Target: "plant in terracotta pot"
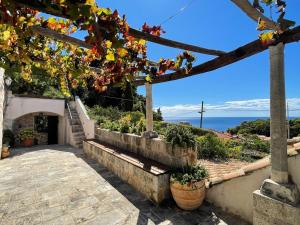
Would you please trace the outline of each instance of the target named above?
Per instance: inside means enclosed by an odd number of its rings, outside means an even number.
[[[3,133],[2,145],[1,158],[5,158],[9,156],[10,154],[10,146],[13,146],[14,144],[14,135],[12,131],[7,129],[8,130],[4,130]]]
[[[10,146],[6,144],[2,144],[1,158],[4,159],[2,158],[7,158],[10,154],[9,147]]]
[[[34,142],[34,138],[37,136],[35,131],[34,130],[30,128],[26,128],[26,129],[21,130],[17,136],[17,137],[20,141],[21,144],[25,147],[29,147],[33,146]]]
[[[181,209],[188,210],[193,210],[199,207],[202,203],[205,197],[205,180],[208,176],[208,171],[203,166],[197,165],[187,166],[181,169],[175,171],[171,174],[170,181],[170,187],[172,195],[176,203]]]

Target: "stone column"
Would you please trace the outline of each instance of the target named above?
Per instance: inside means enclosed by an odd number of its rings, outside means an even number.
[[[149,132],[153,131],[153,110],[152,93],[152,84],[148,82],[146,84],[146,131]]]
[[[261,188],[253,193],[253,225],[264,225],[283,224],[298,225],[299,223],[300,208],[298,204],[299,200],[299,193],[296,185],[288,181],[288,168],[287,145],[286,112],[285,82],[284,75],[284,43],[280,43],[276,46],[269,46],[270,54],[270,114],[271,144],[271,179],[265,179],[261,187]]]
[[[284,43],[280,43],[276,46],[269,46],[270,52],[270,115],[271,143],[271,179],[277,183],[288,184],[288,170],[287,147],[287,138],[286,115],[286,106],[285,85],[284,62]]]
[[[4,78],[5,70],[2,68],[0,68],[0,157],[1,159],[2,147],[3,131],[3,120],[4,106],[5,90]]]
[[[146,132],[144,132],[143,136],[147,138],[153,138],[158,136],[153,130],[153,110],[152,93],[152,84],[148,82],[146,82]]]

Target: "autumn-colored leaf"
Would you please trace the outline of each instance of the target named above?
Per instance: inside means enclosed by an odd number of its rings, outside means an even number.
[[[107,51],[106,58],[107,61],[115,61],[115,59],[114,52],[112,50],[108,49]]]
[[[260,39],[263,45],[267,45],[273,43],[275,41],[274,36],[275,33],[273,31],[269,31],[271,32],[262,33],[259,35],[259,39]]]
[[[258,20],[257,30],[262,31],[262,30],[266,30],[267,29],[267,25],[265,21],[260,18]]]
[[[123,48],[119,48],[117,51],[118,55],[122,58],[126,56],[128,53],[128,51],[127,50]]]
[[[3,32],[3,40],[6,41],[11,37],[11,32],[7,30]]]
[[[112,46],[112,42],[109,40],[108,39],[105,43],[107,48],[111,48]]]

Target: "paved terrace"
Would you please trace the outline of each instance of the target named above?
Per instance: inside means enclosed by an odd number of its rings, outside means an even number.
[[[170,200],[161,206],[155,206],[132,188],[102,166],[91,160],[86,159],[83,155],[81,150],[72,148],[68,146],[38,146],[40,147],[16,149],[13,150],[13,157],[0,161],[0,225],[29,225],[33,224],[52,225],[73,225],[77,224],[102,225],[126,225],[161,224],[165,225],[170,224],[186,225],[191,224],[211,225],[224,224],[246,224],[237,218],[222,211],[206,203],[198,210],[191,212],[182,211],[176,207],[174,202]]]

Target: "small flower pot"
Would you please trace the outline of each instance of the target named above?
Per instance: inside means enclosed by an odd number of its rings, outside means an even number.
[[[8,146],[4,146],[2,147],[1,158],[7,158],[10,154],[9,147]]]
[[[33,146],[34,142],[34,139],[32,138],[28,139],[26,139],[22,141],[22,145],[25,147],[29,147]]]
[[[196,209],[201,206],[205,197],[205,179],[200,181],[193,182],[183,185],[176,181],[170,183],[170,187],[172,195],[178,207],[184,210],[192,210]]]

